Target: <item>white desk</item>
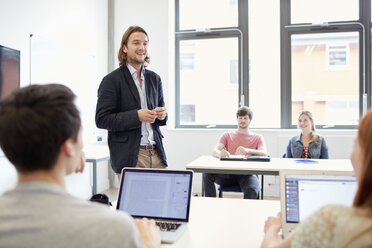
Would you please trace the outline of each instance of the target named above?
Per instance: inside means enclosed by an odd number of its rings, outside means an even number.
[[[220,161],[219,159],[212,156],[202,156],[186,165],[186,169],[189,169],[201,173],[226,174],[258,174],[262,175],[262,185],[263,183],[263,175],[279,175],[280,170],[292,170],[315,171],[331,171],[341,175],[355,175],[350,160],[346,159],[312,159],[318,162],[309,164],[305,163],[297,163],[294,161],[299,159],[279,158],[271,158],[271,162],[237,161]],[[263,197],[263,191],[261,195]]]
[[[275,216],[280,210],[280,201],[266,201],[220,198],[193,197],[191,202],[189,224],[186,231],[176,243],[169,245],[163,244],[162,247],[181,248],[241,248],[252,248],[259,247],[264,235],[264,223],[268,216]]]
[[[350,160],[346,159],[311,159],[319,162],[310,164],[304,163],[295,163],[297,159],[281,158],[271,158],[271,162],[263,162],[231,161],[220,161],[219,159],[212,156],[202,156],[186,165],[186,169],[195,171],[193,172],[222,174],[250,174],[273,175],[279,175],[279,171],[284,170],[325,171],[333,171],[345,175],[353,175],[354,173]]]
[[[97,164],[98,162],[107,161],[110,159],[110,156],[108,147],[106,143],[94,145],[89,145],[84,149],[85,155],[85,161],[88,163],[92,163],[93,173],[92,171],[93,176],[92,189],[92,195],[97,194]]]

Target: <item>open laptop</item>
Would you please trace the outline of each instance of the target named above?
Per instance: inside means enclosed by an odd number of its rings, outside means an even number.
[[[173,243],[179,238],[184,231],[189,219],[189,215],[193,172],[188,170],[149,169],[131,168],[124,168],[122,172],[119,192],[117,205],[117,209],[127,212],[135,218],[147,217],[155,220],[161,231],[161,238],[163,243]]]
[[[285,170],[280,172],[280,193],[282,220],[282,231],[285,237],[286,236],[293,232],[297,225],[307,217],[317,210],[326,205],[331,204],[339,204],[348,206],[352,206],[353,200],[357,190],[357,185],[356,178],[352,175],[347,176],[328,171],[324,172],[304,171],[297,171]]]

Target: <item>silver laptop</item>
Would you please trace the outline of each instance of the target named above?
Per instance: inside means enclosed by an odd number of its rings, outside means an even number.
[[[117,205],[117,209],[127,212],[135,218],[147,217],[155,220],[161,231],[161,238],[163,243],[172,243],[176,241],[185,230],[189,217],[193,172],[188,170],[149,169],[131,168],[124,168],[122,172],[119,192]]]
[[[348,206],[352,206],[353,200],[357,190],[357,183],[355,177],[350,175],[348,176],[341,175],[334,172],[294,171],[280,171],[280,193],[282,220],[282,231],[285,237],[286,236],[293,232],[297,225],[307,217],[317,210],[326,205],[331,204],[339,204]]]

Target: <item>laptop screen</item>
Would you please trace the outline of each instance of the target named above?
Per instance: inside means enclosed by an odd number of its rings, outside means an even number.
[[[191,194],[192,176],[192,171],[174,171],[163,169],[164,170],[141,169],[127,169],[126,167],[123,171],[119,194],[117,208],[126,212],[135,217],[145,217],[157,219],[166,219],[188,221]]]
[[[286,220],[287,223],[298,223],[317,210],[322,207],[329,204],[340,204],[348,206],[352,206],[353,200],[357,190],[357,183],[355,177],[349,176],[310,175],[285,175],[285,198]]]

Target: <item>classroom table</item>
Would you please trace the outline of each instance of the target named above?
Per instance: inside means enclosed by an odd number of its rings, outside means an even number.
[[[92,184],[92,195],[97,194],[97,166],[98,162],[106,161],[110,160],[110,156],[108,147],[106,143],[101,143],[103,144],[89,145],[84,149],[85,155],[85,159],[86,163],[92,163],[92,179],[93,177]]]
[[[289,170],[318,171],[331,171],[341,175],[354,175],[353,168],[349,159],[310,159],[316,163],[312,163],[296,162],[300,159],[286,158],[271,158],[271,162],[245,161],[222,161],[218,158],[211,156],[202,156],[186,165],[186,169],[189,169],[199,173],[226,174],[243,174],[247,175],[256,174],[262,175],[262,190],[263,188],[263,175],[279,175],[280,170]],[[261,193],[261,198],[263,198],[263,189]]]
[[[204,248],[208,247],[219,248],[233,247],[236,248],[259,247],[264,235],[264,223],[268,216],[275,216],[280,210],[280,201],[262,201],[225,198],[192,197],[191,202],[189,223],[185,232],[175,244],[161,244],[163,248],[167,247],[174,248]]]

